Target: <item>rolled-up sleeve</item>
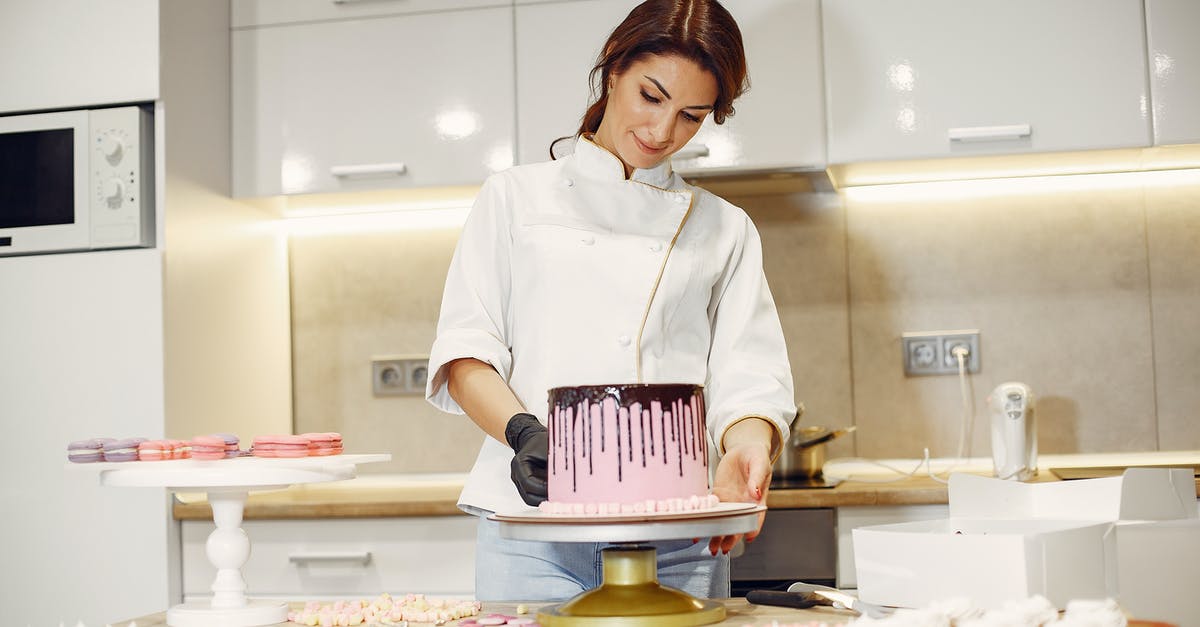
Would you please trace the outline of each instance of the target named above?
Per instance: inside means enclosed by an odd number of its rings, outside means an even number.
[[[446,278],[435,339],[430,352],[426,400],[443,411],[460,414],[465,412],[447,391],[448,363],[459,358],[473,358],[490,364],[507,381],[511,372],[512,358],[508,319],[510,287],[511,207],[501,175],[493,175],[485,181],[462,229]]]
[[[741,236],[715,289],[710,312],[712,339],[708,362],[708,424],[719,453],[724,455],[723,436],[732,425],[743,419],[756,417],[768,420],[779,433],[781,443],[788,442],[789,424],[796,411],[791,370],[779,317],[763,270],[761,240],[752,222],[745,216]]]

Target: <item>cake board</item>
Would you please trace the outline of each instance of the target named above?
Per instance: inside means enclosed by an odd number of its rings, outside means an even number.
[[[610,626],[625,627],[661,626],[683,627],[716,623],[725,619],[725,608],[721,603],[698,599],[684,592],[658,583],[656,549],[642,545],[647,542],[710,537],[751,532],[758,528],[760,517],[767,507],[750,503],[720,503],[716,508],[697,511],[585,516],[550,514],[540,511],[492,514],[489,518],[499,523],[501,536],[509,539],[560,542],[605,542],[619,545],[602,549],[603,581],[599,587],[584,592],[565,602],[540,608],[537,621],[546,627]]]
[[[155,487],[178,491],[205,491],[212,509],[215,528],[206,541],[206,554],[217,571],[212,588],[212,601],[193,601],[174,606],[167,611],[167,625],[174,627],[255,627],[287,622],[287,603],[247,599],[245,581],[240,570],[250,556],[250,540],[241,527],[245,505],[249,492],[287,488],[291,485],[345,480],[355,477],[357,464],[390,461],[391,454],[340,454],[336,455],[295,458],[268,458],[246,457],[216,460],[197,460],[193,459],[125,462],[67,463],[68,472],[95,472],[101,485],[123,487]]]

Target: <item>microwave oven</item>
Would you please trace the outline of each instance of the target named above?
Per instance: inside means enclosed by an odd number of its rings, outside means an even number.
[[[154,197],[153,114],[150,105],[140,105],[0,116],[0,256],[23,255],[120,248],[150,247],[154,245]]]

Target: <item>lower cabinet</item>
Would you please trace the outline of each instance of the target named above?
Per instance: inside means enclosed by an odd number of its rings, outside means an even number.
[[[899,505],[842,507],[837,509],[837,588],[856,589],[857,585],[852,533],[853,529],[865,526],[940,519],[948,518],[950,508],[945,504],[928,504],[924,505]]]
[[[759,589],[782,589],[798,581],[833,585],[837,558],[835,536],[835,509],[784,509],[774,508],[768,510],[760,534],[756,539],[731,553],[731,589],[733,596],[744,596],[747,591]]]
[[[384,592],[394,595],[412,593],[451,598],[473,598],[474,589],[475,544],[477,519],[471,515],[389,518],[245,521],[242,525],[251,542],[251,555],[241,570],[247,584],[246,594],[253,598],[276,598],[294,601],[372,598]],[[184,601],[209,598],[216,571],[205,555],[205,542],[215,526],[209,521],[184,521],[181,526]]]

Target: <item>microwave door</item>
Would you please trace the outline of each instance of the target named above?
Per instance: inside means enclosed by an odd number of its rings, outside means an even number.
[[[90,229],[88,153],[89,147],[89,120],[86,112],[60,112],[56,113],[0,117],[0,255],[8,255],[83,249],[89,248]]]

